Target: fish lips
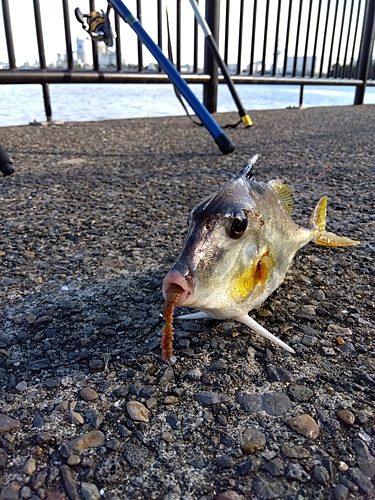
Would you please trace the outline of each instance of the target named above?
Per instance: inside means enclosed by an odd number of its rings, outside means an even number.
[[[179,270],[174,268],[175,266],[168,272],[163,281],[162,291],[165,299],[167,299],[167,295],[168,291],[172,289],[181,292],[175,304],[176,307],[182,307],[192,302],[192,297],[194,292],[195,286],[195,281],[193,277],[188,274],[182,274]]]

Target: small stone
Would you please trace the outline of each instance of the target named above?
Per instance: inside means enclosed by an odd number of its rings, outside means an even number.
[[[289,463],[287,467],[286,476],[287,479],[302,481],[309,479],[308,475],[300,463]]]
[[[50,389],[59,387],[60,383],[61,382],[57,379],[53,378],[50,378],[45,380],[43,386],[49,389]]]
[[[300,313],[304,315],[313,316],[317,315],[316,314],[316,310],[314,306],[312,305],[303,305],[300,309]]]
[[[103,445],[105,438],[104,433],[98,430],[95,430],[79,436],[68,442],[68,446],[70,449],[78,451],[88,449],[86,448],[98,447]]]
[[[335,356],[336,354],[335,350],[333,348],[329,347],[324,347],[323,345],[322,350],[325,356]]]
[[[219,493],[215,498],[215,500],[244,500],[244,497],[240,495],[236,492],[233,490],[227,490],[227,491]]]
[[[60,466],[60,473],[62,477],[65,489],[69,500],[79,500],[79,496],[77,490],[76,485],[73,479],[69,466],[65,465]]]
[[[157,399],[153,397],[147,399],[146,403],[146,407],[150,410],[157,406]]]
[[[266,437],[264,433],[253,427],[249,427],[243,434],[243,438],[245,442],[241,445],[241,449],[243,453],[248,454],[253,454],[260,450],[264,448],[266,444]]]
[[[81,485],[81,491],[83,500],[98,500],[101,498],[100,493],[96,485],[92,483],[82,482]]]
[[[30,499],[33,495],[32,489],[27,486],[23,486],[21,489],[20,494],[20,498],[23,499]]]
[[[169,395],[171,396],[166,396],[163,401],[165,405],[166,404],[177,404],[179,402],[179,398],[175,396]]]
[[[291,373],[287,370],[281,367],[273,366],[275,365],[270,365],[268,368],[268,375],[270,379],[270,380],[274,381],[283,382],[289,382],[293,381],[293,377]]]
[[[346,343],[345,342],[342,338],[341,336],[337,336],[335,339],[336,343],[340,346],[342,346]]]
[[[345,462],[341,461],[339,461],[338,466],[338,470],[343,472],[347,471],[349,467]]]
[[[208,406],[216,404],[221,403],[227,402],[229,399],[226,395],[210,391],[201,391],[195,394],[195,398],[196,400],[204,405]]]
[[[328,332],[332,333],[336,335],[344,336],[347,335],[351,336],[352,334],[352,330],[349,328],[345,328],[335,324],[329,324],[328,327]]]
[[[22,381],[18,383],[15,388],[18,392],[25,392],[27,389],[27,383],[26,381]]]
[[[288,396],[283,392],[269,392],[263,394],[262,401],[262,405],[267,414],[274,416],[279,416],[285,413],[291,406],[291,402]]]
[[[77,455],[73,454],[69,456],[67,460],[67,464],[71,466],[78,465],[81,461],[80,457]]]
[[[84,423],[84,419],[82,415],[81,414],[77,412],[72,410],[70,413],[71,422],[75,425],[81,425]]]
[[[131,419],[136,421],[148,423],[149,421],[149,415],[150,411],[141,403],[137,401],[129,401],[126,406],[127,411]]]
[[[355,421],[355,417],[353,413],[349,410],[344,409],[342,410],[337,411],[337,414],[338,418],[346,424],[349,425],[353,425]]]
[[[85,417],[95,429],[99,428],[104,419],[102,415],[94,408],[85,411]]]
[[[283,444],[281,448],[282,451],[284,455],[290,458],[295,458],[299,459],[306,458],[310,456],[310,452],[306,449],[301,446],[297,446],[299,445],[293,447],[286,444]]]
[[[319,434],[320,430],[319,426],[316,422],[310,415],[306,414],[302,414],[292,418],[288,421],[288,425],[294,430],[308,438],[312,439],[316,439]]]
[[[36,470],[36,463],[34,458],[32,457],[30,457],[26,462],[23,468],[23,470],[24,474],[30,476],[34,474]]]
[[[314,391],[309,388],[303,385],[295,384],[288,386],[288,394],[293,400],[301,402],[305,402],[310,400],[314,395]]]
[[[21,486],[18,482],[14,481],[12,481],[7,485],[2,488],[0,494],[0,500],[18,500],[19,498],[19,492],[21,488]]]
[[[218,458],[218,465],[223,469],[229,469],[233,467],[234,465],[234,460],[231,456],[227,455],[224,455]]]
[[[352,478],[363,492],[368,493],[373,489],[373,486],[371,481],[358,467],[348,468],[348,473],[350,474]]]
[[[202,376],[202,372],[200,368],[198,367],[196,367],[192,369],[186,374],[186,378],[187,378],[191,380],[199,380]]]
[[[260,411],[262,407],[262,395],[257,393],[252,393],[254,394],[244,394],[240,395],[237,397],[237,401],[241,406],[246,413],[250,413]]]
[[[66,500],[66,497],[60,493],[58,492],[54,492],[47,496],[45,500]]]
[[[0,434],[11,431],[12,430],[20,427],[20,421],[16,419],[14,419],[4,414],[0,414]]]
[[[367,476],[371,478],[375,478],[375,460],[374,456],[370,452],[368,447],[361,439],[357,439],[353,441],[353,446],[356,452],[357,459],[358,465],[361,471]]]
[[[314,467],[314,476],[317,481],[321,484],[325,486],[329,485],[330,483],[330,478],[328,470],[324,467],[318,465]]]
[[[335,487],[334,492],[334,496],[335,500],[347,500],[349,495],[349,491],[347,487],[340,483]]]
[[[84,387],[86,388],[81,389],[80,394],[79,392],[81,398],[85,401],[95,401],[98,397],[99,396],[97,392],[93,389],[89,387]]]
[[[89,366],[92,370],[96,371],[101,369],[104,367],[104,363],[103,359],[94,359],[90,361]]]
[[[271,461],[266,464],[265,468],[271,475],[275,477],[280,476],[284,474],[284,464],[280,458],[275,458],[275,459]]]
[[[172,433],[168,432],[163,432],[161,437],[162,437],[163,440],[168,443],[171,443],[173,439],[173,437]]]

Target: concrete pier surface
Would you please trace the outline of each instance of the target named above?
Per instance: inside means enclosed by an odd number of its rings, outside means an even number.
[[[215,499],[374,499],[375,458],[374,437],[375,361],[374,278],[375,106],[250,111],[254,126],[224,129],[236,144],[233,154],[223,156],[205,128],[194,125],[186,116],[0,128],[0,143],[13,159],[15,173],[0,179],[0,500],[7,499]],[[356,248],[326,248],[310,243],[298,252],[283,285],[251,316],[297,351],[290,355],[235,321],[176,321],[173,362],[163,362],[159,345],[163,326],[161,282],[184,242],[188,212],[234,175],[255,152],[261,155],[253,173],[257,180],[284,179],[295,194],[294,220],[305,225],[320,196],[328,195],[327,230],[362,241]],[[214,115],[221,127],[239,120],[236,113]]]

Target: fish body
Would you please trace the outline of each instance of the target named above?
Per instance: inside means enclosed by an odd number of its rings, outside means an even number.
[[[251,174],[252,168],[257,158],[256,154],[242,169],[238,174],[214,194],[196,206],[192,211],[189,218],[190,229],[181,253],[165,277],[163,283],[163,293],[166,298],[171,287],[180,292],[174,305],[178,307],[189,307],[198,309],[200,313],[182,316],[181,318],[211,317],[217,319],[232,319],[244,323],[289,351],[294,352],[290,347],[265,329],[248,316],[249,311],[259,307],[282,283],[296,252],[310,241],[327,246],[346,246],[355,245],[359,242],[324,231],[327,197],[321,199],[314,210],[306,227],[299,227],[291,217],[293,198],[288,186],[277,180],[266,183],[255,181]]]

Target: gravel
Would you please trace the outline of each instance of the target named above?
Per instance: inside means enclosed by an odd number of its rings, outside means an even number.
[[[74,123],[44,127],[28,126],[0,128],[0,141],[14,161],[15,174],[0,179],[0,293],[1,307],[0,352],[0,500],[127,499],[209,500],[280,499],[374,499],[375,456],[374,235],[374,166],[375,106],[252,111],[253,128],[228,129],[237,146],[231,155],[223,156],[206,130],[181,117]],[[322,194],[329,196],[328,230],[360,240],[362,245],[351,248],[324,248],[311,244],[300,250],[282,286],[253,314],[255,318],[297,351],[293,356],[232,321],[175,321],[174,358],[163,362],[159,345],[163,326],[161,282],[183,243],[189,209],[238,172],[247,159],[255,153],[261,154],[255,170],[256,179],[267,181],[278,176],[290,183],[295,195],[294,219],[303,225]],[[237,121],[236,113],[215,116],[222,126]]]

